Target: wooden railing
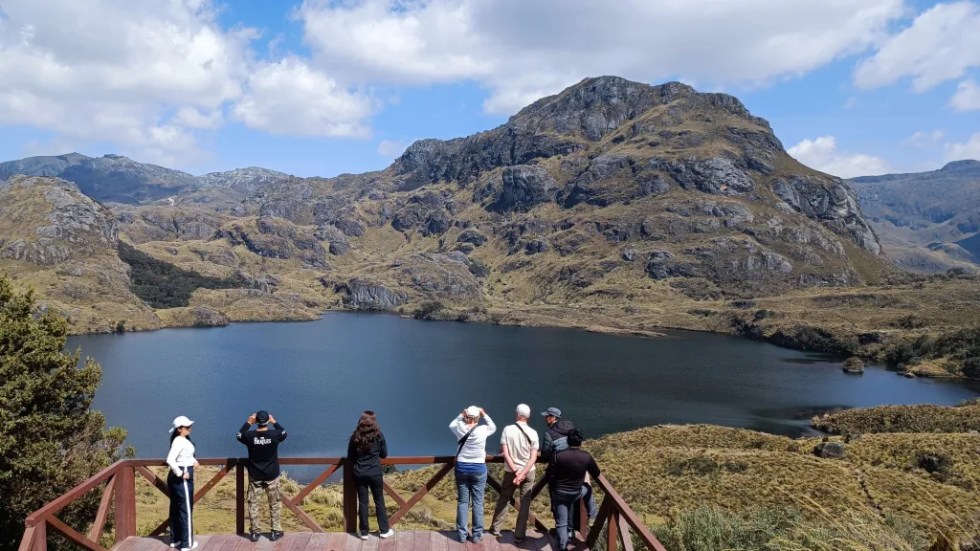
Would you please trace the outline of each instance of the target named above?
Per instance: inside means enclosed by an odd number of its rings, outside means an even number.
[[[166,466],[162,459],[131,459],[115,463],[29,515],[25,522],[25,532],[18,551],[47,551],[48,529],[53,529],[80,546],[93,551],[108,551],[101,543],[110,515],[113,521],[114,544],[118,544],[127,538],[137,535],[136,508],[136,478],[141,477],[169,497],[168,485],[150,468]],[[604,496],[591,529],[584,502],[578,512],[580,530],[576,536],[586,542],[589,548],[594,547],[606,528],[606,549],[631,551],[634,547],[631,532],[649,550],[666,551],[639,518],[605,478],[601,476],[593,482]],[[343,511],[344,531],[353,532],[357,530],[357,497],[352,470],[345,467],[349,462],[342,458],[280,458],[282,466],[318,466],[325,469],[294,496],[281,495],[282,502],[311,532],[325,532],[324,528],[302,509],[303,500],[338,471],[342,472]],[[454,469],[454,456],[420,456],[415,457],[389,457],[381,462],[386,465],[442,465],[424,485],[407,499],[385,481],[384,490],[399,506],[388,518],[393,527],[444,478]],[[245,534],[245,467],[247,459],[242,458],[199,459],[201,465],[221,468],[194,493],[193,504],[197,502],[231,472],[235,472],[235,529],[237,534]],[[83,534],[59,519],[58,514],[73,502],[90,492],[98,489],[102,492],[99,506],[88,532]],[[162,535],[168,527],[168,520],[164,519],[148,536]],[[547,526],[533,516],[528,520],[540,531],[547,532]],[[534,499],[544,488],[543,476],[532,491],[530,498]],[[499,493],[501,488],[500,482],[488,474],[488,485]],[[502,457],[487,456],[488,463],[503,463]],[[515,508],[519,507],[519,500],[515,498],[510,501]]]

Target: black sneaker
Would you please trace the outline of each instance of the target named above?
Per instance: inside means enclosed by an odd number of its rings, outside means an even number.
[[[269,538],[271,541],[275,541],[282,537],[284,533],[281,531],[274,531],[276,530],[272,531]]]
[[[250,533],[250,540],[253,542],[258,542],[261,536],[262,535],[258,532],[254,532]]]

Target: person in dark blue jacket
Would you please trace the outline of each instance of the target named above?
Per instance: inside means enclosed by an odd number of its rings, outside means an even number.
[[[379,538],[389,538],[395,534],[389,526],[384,500],[383,470],[380,459],[386,458],[388,454],[385,438],[378,425],[375,413],[369,410],[363,412],[349,440],[347,455],[352,468],[358,496],[359,530],[361,539],[367,539],[369,532],[369,489],[373,496],[379,528]]]

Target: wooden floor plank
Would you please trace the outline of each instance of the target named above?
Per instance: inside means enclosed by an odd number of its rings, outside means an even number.
[[[381,540],[377,537],[369,536],[367,540],[361,542],[360,551],[378,551],[378,547]]]
[[[354,534],[340,533],[288,533],[274,543],[265,535],[256,543],[246,537],[234,534],[198,535],[199,548],[194,551],[510,551],[514,550],[537,551],[555,551],[555,543],[548,534],[529,530],[523,543],[515,543],[513,531],[506,530],[498,538],[485,534],[479,544],[457,541],[455,531],[396,531],[395,536],[381,540],[374,532],[364,542]],[[129,538],[113,548],[113,551],[171,551],[164,538],[147,538]],[[579,551],[587,551],[584,542],[577,540],[570,540],[570,548]]]
[[[330,533],[313,533],[310,538],[305,549],[308,551],[323,551],[331,548],[330,543],[330,539],[335,535]]]

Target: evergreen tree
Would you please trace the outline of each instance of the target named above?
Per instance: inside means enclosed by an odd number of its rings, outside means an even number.
[[[0,273],[0,436],[0,550],[16,549],[24,529],[24,520],[27,515],[118,459],[125,432],[119,428],[106,429],[104,415],[89,408],[101,380],[101,366],[89,359],[79,368],[79,352],[66,353],[67,322],[51,312],[38,313],[32,294],[15,292],[8,279]],[[78,528],[93,520],[99,497],[96,490],[60,514],[62,520]]]

